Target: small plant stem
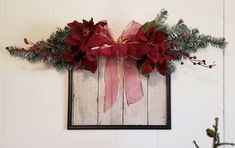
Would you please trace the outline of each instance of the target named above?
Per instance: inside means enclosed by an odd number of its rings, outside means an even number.
[[[196,148],[200,148],[199,147],[195,140],[193,142],[196,147]]]

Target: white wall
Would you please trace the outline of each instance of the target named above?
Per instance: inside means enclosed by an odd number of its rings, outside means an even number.
[[[220,36],[225,35],[229,41],[229,45],[225,52],[225,71],[223,71],[223,54],[222,50],[212,48],[202,51],[197,54],[198,57],[205,58],[212,62],[216,61],[217,66],[211,70],[193,66],[188,62],[183,66],[177,63],[177,70],[172,76],[172,130],[84,130],[70,131],[66,130],[67,110],[67,82],[68,78],[67,73],[59,73],[53,69],[46,68],[42,63],[32,64],[18,58],[13,58],[4,50],[0,50],[0,148],[13,148],[17,147],[28,148],[49,148],[53,147],[62,148],[73,148],[78,147],[89,148],[93,147],[114,148],[123,148],[132,146],[138,148],[152,148],[193,147],[192,140],[196,139],[199,144],[203,147],[209,147],[211,143],[205,134],[205,129],[211,125],[215,116],[220,118],[221,135],[225,134],[226,140],[235,142],[235,118],[233,114],[235,101],[233,90],[235,86],[235,77],[234,63],[235,49],[234,26],[235,20],[233,15],[235,12],[234,8],[235,4],[234,0],[225,0],[225,8],[223,8],[223,0],[151,0],[147,1],[135,0],[90,0],[88,1],[81,0],[0,0],[0,48],[4,49],[5,46],[14,45],[25,46],[22,39],[27,36],[31,41],[36,41],[47,37],[57,26],[62,27],[67,23],[75,19],[80,20],[84,18],[88,19],[93,16],[96,21],[106,18],[115,38],[118,37],[126,25],[133,19],[142,23],[155,17],[162,7],[168,9],[170,15],[168,21],[171,25],[176,22],[179,18],[183,18],[187,24],[197,27],[204,33]],[[223,98],[223,83],[225,87],[224,96]],[[225,15],[225,20],[223,23],[223,15]],[[222,127],[225,127],[224,132]]]

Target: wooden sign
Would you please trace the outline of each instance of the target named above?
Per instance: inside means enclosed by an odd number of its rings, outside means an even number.
[[[140,77],[143,91],[144,95],[142,99],[136,103],[132,104],[128,106],[126,101],[125,96],[122,66],[119,63],[119,87],[118,96],[117,100],[111,108],[104,113],[104,99],[105,95],[104,72],[105,59],[99,58],[99,66],[97,72],[94,74],[87,71],[82,70],[74,71],[69,71],[69,81],[68,83],[69,87],[68,110],[68,129],[171,129],[171,120],[170,97],[170,76],[164,76],[160,75],[157,71],[152,72],[148,79],[141,75]]]

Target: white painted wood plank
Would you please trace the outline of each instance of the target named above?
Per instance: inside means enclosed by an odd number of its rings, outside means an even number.
[[[167,101],[166,96],[167,98],[166,91],[166,78],[167,77],[163,76],[155,70],[155,71],[151,73],[148,82],[148,124],[151,125],[166,125],[166,121],[167,117],[166,110]]]
[[[119,61],[118,69],[119,85],[118,96],[116,101],[110,109],[105,112],[104,111],[104,103],[105,91],[104,74],[106,62],[106,59],[104,58],[100,58],[99,61],[99,88],[98,105],[99,109],[98,114],[98,124],[101,125],[121,125],[122,123],[122,113],[123,95],[123,85],[122,68],[122,66]]]
[[[140,74],[140,78],[142,86],[144,96],[143,96],[141,100],[133,104],[129,105],[127,104],[125,92],[124,95],[124,125],[147,125],[147,78],[141,75]]]
[[[73,124],[76,125],[96,125],[97,123],[97,106],[98,86],[98,81],[97,77],[98,75],[98,71],[94,74],[88,71],[82,70],[78,70],[73,73],[73,99],[73,111],[74,109],[73,115],[74,119]]]

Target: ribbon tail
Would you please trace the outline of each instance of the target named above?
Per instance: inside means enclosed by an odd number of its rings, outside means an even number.
[[[124,66],[124,78],[125,88],[127,103],[129,105],[138,102],[143,96],[143,92],[139,76],[139,72],[136,65],[136,61],[130,58],[126,58],[128,59],[125,59],[123,64]]]
[[[105,90],[104,107],[104,112],[111,108],[117,99],[118,87],[118,60],[116,56],[111,56],[113,57],[108,57],[106,61],[105,74],[104,73],[105,85]]]

